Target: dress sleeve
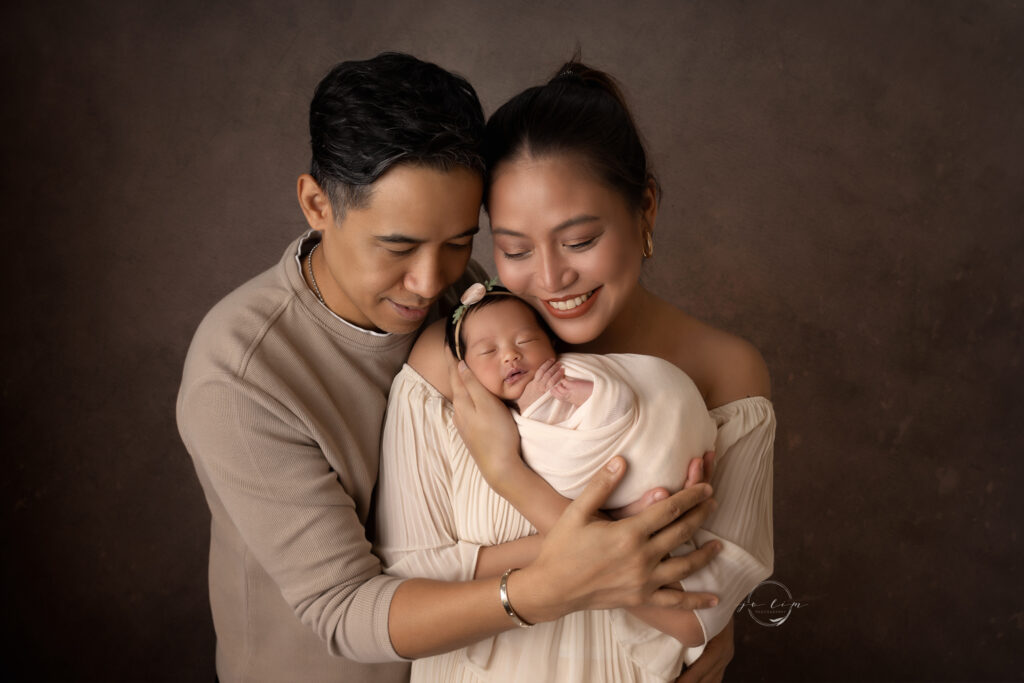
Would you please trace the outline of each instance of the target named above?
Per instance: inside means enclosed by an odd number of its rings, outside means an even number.
[[[386,572],[395,576],[431,578],[441,580],[469,580],[473,578],[480,546],[460,540],[453,512],[450,430],[446,427],[451,418],[444,398],[407,365],[393,382],[383,431],[381,465],[378,482],[376,550],[384,562]]]
[[[391,599],[400,581],[382,574],[379,560],[373,555],[354,500],[328,462],[306,425],[294,414],[270,396],[232,375],[214,375],[198,382],[182,395],[178,405],[178,426],[199,473],[211,510],[223,511],[257,561],[271,577],[299,618],[326,641],[330,653],[366,663],[403,660],[391,646],[387,623]]]
[[[718,634],[725,626],[745,596],[772,573],[774,560],[772,516],[773,470],[773,448],[776,422],[771,402],[763,397],[753,397],[730,403],[710,411],[718,427],[716,442],[716,460],[712,483],[719,506],[693,537],[698,546],[716,539],[722,542],[723,550],[703,569],[682,581],[684,590],[696,592],[710,592],[719,596],[719,604],[714,608],[696,611],[707,640]],[[702,646],[688,652],[686,658],[688,665],[704,651]]]

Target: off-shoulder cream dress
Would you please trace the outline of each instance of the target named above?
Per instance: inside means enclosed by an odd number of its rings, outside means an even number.
[[[526,519],[487,485],[453,425],[451,404],[407,364],[393,381],[385,423],[378,485],[376,550],[391,575],[465,581],[473,578],[479,547],[507,542],[536,532]],[[527,629],[513,629],[457,651],[414,661],[411,681],[477,682],[482,681],[648,682],[673,680],[683,666],[698,658],[704,647],[684,648],[678,641],[650,627],[622,610],[583,611]],[[754,397],[727,404],[709,412],[718,427],[714,481],[719,507],[694,538],[698,545],[717,538],[723,541],[724,549],[709,566],[682,582],[686,590],[715,592],[721,600],[718,607],[697,613],[708,638],[719,632],[745,595],[771,573],[773,558],[771,511],[772,495],[771,471],[775,421],[770,401]]]

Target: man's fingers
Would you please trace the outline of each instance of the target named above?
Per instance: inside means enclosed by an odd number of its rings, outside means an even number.
[[[626,471],[626,460],[620,456],[615,456],[592,477],[580,495],[567,508],[563,516],[571,516],[577,524],[585,524],[600,510],[609,496],[621,480]]]
[[[718,505],[714,499],[706,499],[684,513],[680,518],[664,527],[651,537],[651,548],[660,555],[669,553],[679,546],[691,540],[697,529],[703,526],[706,519]],[[696,488],[708,486],[707,484],[700,484]]]
[[[668,557],[660,562],[652,573],[652,578],[660,585],[667,585],[675,583],[683,579],[706,566],[722,549],[721,541],[713,541],[686,555],[675,557]]]
[[[712,490],[709,484],[699,484],[678,492],[667,498],[651,505],[630,520],[641,526],[646,535],[651,536],[657,533],[696,506],[711,497]],[[669,549],[676,547],[680,542]]]

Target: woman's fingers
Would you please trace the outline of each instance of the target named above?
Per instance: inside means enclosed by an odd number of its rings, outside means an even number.
[[[674,608],[689,610],[705,609],[718,605],[718,597],[712,593],[679,591],[671,588],[660,588],[653,593],[649,601],[650,606]]]
[[[464,361],[456,361],[449,351],[446,355],[448,364],[449,376],[453,398],[453,404],[456,408],[457,413],[460,410],[472,409],[472,400],[465,384],[462,378],[463,376],[459,369],[459,365],[464,365]]]
[[[687,469],[687,476],[683,488],[688,488],[704,481],[704,457],[695,457],[689,461]]]
[[[637,514],[658,501],[663,500],[669,496],[669,491],[663,487],[659,487],[645,492],[641,498],[623,507],[605,511],[612,519],[623,519]]]
[[[705,453],[703,457],[703,467],[705,479],[709,484],[712,480],[716,457],[716,453],[712,450]]]

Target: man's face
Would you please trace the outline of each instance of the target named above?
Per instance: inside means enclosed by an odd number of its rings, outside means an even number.
[[[329,307],[342,318],[362,328],[399,333],[412,332],[420,326],[430,306],[444,289],[460,277],[470,257],[474,235],[477,231],[482,192],[482,180],[477,173],[461,168],[446,172],[409,164],[394,166],[374,183],[368,206],[360,209],[348,209],[341,222],[325,229],[321,248],[323,261],[316,266],[318,285]]]

